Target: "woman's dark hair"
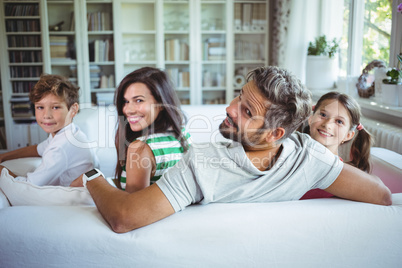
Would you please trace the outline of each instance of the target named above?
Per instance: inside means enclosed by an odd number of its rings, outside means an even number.
[[[334,91],[327,93],[321,97],[314,108],[314,113],[318,110],[321,105],[323,101],[330,99],[336,100],[344,106],[348,112],[350,117],[351,123],[350,131],[355,131],[355,135],[351,146],[350,157],[350,164],[364,171],[369,173],[371,172],[370,153],[370,149],[373,143],[373,139],[370,133],[366,129],[362,128],[358,131],[357,127],[360,123],[361,114],[361,110],[359,104],[352,98],[345,94]]]
[[[184,118],[180,108],[180,103],[175,92],[170,80],[165,72],[159,69],[150,67],[145,67],[134,71],[125,76],[119,85],[115,93],[115,103],[118,114],[118,127],[115,138],[115,142],[118,158],[115,175],[118,183],[122,172],[122,163],[125,163],[127,151],[129,144],[139,137],[156,133],[171,132],[179,141],[185,152],[188,150],[188,143],[182,132],[182,124],[184,124]],[[135,83],[141,83],[145,84],[160,107],[160,111],[157,117],[153,123],[145,129],[136,132],[132,131],[123,113],[123,109],[125,102],[124,95],[128,87]]]

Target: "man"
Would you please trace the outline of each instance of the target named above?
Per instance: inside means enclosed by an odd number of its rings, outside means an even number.
[[[200,149],[193,146],[178,164],[165,173],[158,182],[138,192],[129,194],[113,187],[95,171],[87,173],[83,178],[100,212],[115,232],[126,232],[149,224],[164,218],[194,203],[229,202],[267,202],[297,200],[307,191],[314,188],[321,188],[339,197],[359,201],[387,205],[392,203],[390,190],[377,178],[341,162],[337,157],[307,135],[293,132],[309,115],[311,110],[310,94],[297,79],[286,71],[276,67],[254,69],[249,75],[247,84],[243,88],[240,95],[232,101],[227,110],[227,117],[220,126],[221,134],[235,142]],[[80,177],[74,182],[74,186],[82,185]]]

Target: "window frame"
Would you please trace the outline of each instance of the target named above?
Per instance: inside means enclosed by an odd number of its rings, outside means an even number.
[[[365,0],[351,0],[349,8],[350,10],[349,16],[348,45],[348,53],[347,74],[351,76],[357,76],[361,74],[361,53],[363,46],[363,32]],[[392,4],[392,22],[390,46],[389,67],[398,67],[398,62],[396,56],[402,52],[402,31],[397,31],[398,28],[402,30],[402,14],[398,14],[397,9],[398,5],[402,2],[402,0],[394,0]]]

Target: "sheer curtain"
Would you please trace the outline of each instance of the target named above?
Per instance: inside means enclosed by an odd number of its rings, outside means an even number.
[[[290,14],[291,0],[272,0],[271,3],[271,13],[272,23],[271,34],[270,57],[270,65],[283,67],[286,57],[286,43],[288,38],[289,16]]]
[[[342,37],[342,23],[343,1],[335,0],[287,0],[283,1],[279,0],[273,0],[271,8],[272,12],[271,56],[270,64],[286,68],[297,76],[304,84],[305,80],[305,71],[308,43],[321,34],[326,34],[328,38]]]

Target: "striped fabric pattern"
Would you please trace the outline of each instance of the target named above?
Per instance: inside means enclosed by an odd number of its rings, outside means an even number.
[[[146,143],[151,149],[155,157],[156,163],[156,171],[154,175],[151,179],[151,184],[157,181],[162,175],[168,169],[176,164],[182,157],[184,151],[179,141],[173,136],[169,133],[159,133],[155,134],[152,134],[147,137],[143,136],[136,139]],[[127,167],[123,166],[123,171],[121,175],[120,181],[122,189],[124,190],[126,186],[126,168]],[[182,131],[190,145],[191,142],[190,134],[183,129]]]

